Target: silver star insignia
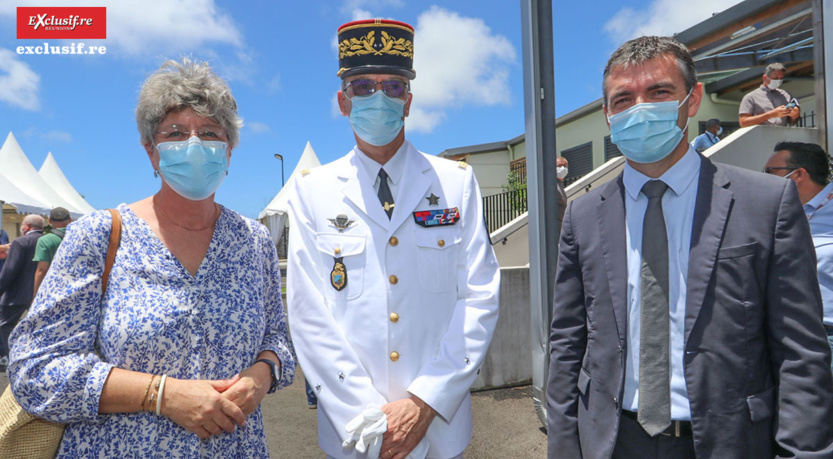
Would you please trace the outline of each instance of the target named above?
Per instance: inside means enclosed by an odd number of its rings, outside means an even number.
[[[428,200],[430,205],[438,205],[439,196],[435,196],[432,192],[430,196],[425,198],[426,199]]]

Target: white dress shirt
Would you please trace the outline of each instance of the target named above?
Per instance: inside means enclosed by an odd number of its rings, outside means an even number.
[[[814,245],[816,250],[818,278],[824,309],[824,323],[828,326],[833,326],[833,200],[827,197],[833,193],[833,181],[824,188],[803,207],[808,217]]]
[[[662,199],[662,204],[668,238],[669,258],[670,367],[671,415],[672,420],[690,420],[690,410],[684,374],[684,344],[686,291],[690,245],[701,160],[693,148],[689,147],[688,152],[675,164],[659,178],[669,186]],[[638,411],[638,392],[641,312],[640,293],[641,253],[644,215],[647,209],[648,199],[641,191],[643,185],[652,178],[639,172],[626,163],[623,175],[623,181],[625,186],[626,232],[628,276],[628,327],[623,408],[630,411]]]

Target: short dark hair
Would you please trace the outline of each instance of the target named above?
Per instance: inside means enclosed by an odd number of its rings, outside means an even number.
[[[70,214],[66,208],[60,207],[56,207],[51,210],[49,217],[51,221],[64,221],[70,218]]]
[[[775,149],[776,152],[784,150],[790,153],[789,157],[786,161],[787,166],[806,169],[812,181],[820,185],[825,185],[829,182],[830,168],[830,158],[821,146],[813,143],[808,143],[787,141],[783,141],[776,144]]]
[[[709,129],[713,127],[721,125],[720,124],[720,120],[716,118],[714,118],[706,121],[705,125],[706,129]]]
[[[629,41],[625,43],[613,53],[606,65],[603,76],[603,88],[604,106],[607,106],[607,79],[612,69],[619,66],[639,65],[649,60],[655,59],[667,54],[671,55],[676,61],[686,85],[686,92],[690,91],[697,83],[695,66],[691,54],[685,46],[672,37],[644,36]]]

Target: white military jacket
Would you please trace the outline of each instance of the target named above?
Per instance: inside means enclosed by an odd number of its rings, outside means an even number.
[[[485,227],[479,188],[470,166],[421,153],[406,141],[396,154],[406,155],[404,171],[397,187],[393,215],[388,220],[371,181],[367,180],[355,155],[362,154],[357,147],[342,158],[299,177],[290,204],[289,260],[287,277],[288,315],[292,337],[304,373],[319,398],[319,446],[332,457],[353,457],[357,453],[342,448],[346,423],[372,402],[380,405],[416,395],[438,412],[425,437],[430,444],[429,457],[453,457],[462,453],[472,436],[470,388],[485,357],[498,317],[499,268]]]

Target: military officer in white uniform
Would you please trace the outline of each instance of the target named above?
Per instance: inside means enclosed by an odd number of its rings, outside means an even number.
[[[357,144],[345,157],[301,175],[290,201],[290,247],[287,290],[290,328],[301,364],[319,400],[318,427],[320,448],[330,457],[362,457],[357,451],[341,446],[348,435],[344,426],[373,402],[387,415],[388,428],[383,437],[381,457],[403,459],[419,444],[431,458],[459,458],[472,437],[470,388],[488,349],[498,317],[499,268],[484,224],[480,191],[472,171],[467,165],[424,154],[404,139],[404,126],[411,102],[410,81],[413,77],[413,27],[389,19],[351,22],[339,28],[341,90],[337,96],[342,115],[349,117]]]

